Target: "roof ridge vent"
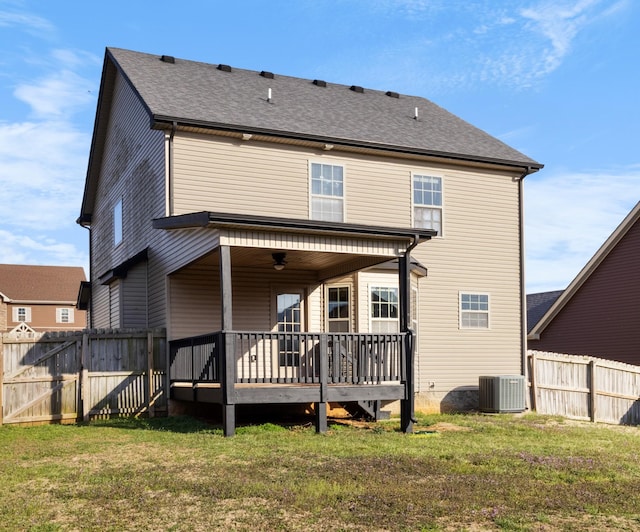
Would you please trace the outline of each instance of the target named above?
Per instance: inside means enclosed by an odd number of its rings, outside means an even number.
[[[354,85],[353,84],[350,88],[350,90],[355,92],[358,93],[364,93],[364,88],[360,86]]]
[[[322,87],[327,87],[327,85],[326,81],[317,79],[314,79],[312,83],[317,86]]]
[[[272,72],[266,71],[262,71],[260,72],[260,76],[261,76],[268,79],[274,79],[274,75]]]
[[[392,91],[387,91],[385,94],[389,97],[395,98],[398,99],[400,95],[399,94],[399,93]]]
[[[162,55],[160,59],[163,62],[171,64],[175,64],[175,58],[174,56],[166,55]]]
[[[218,70],[226,72],[232,72],[232,67],[228,65],[223,64],[219,64],[217,67]]]

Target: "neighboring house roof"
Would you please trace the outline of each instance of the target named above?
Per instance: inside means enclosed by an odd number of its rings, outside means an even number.
[[[11,302],[50,302],[75,304],[81,282],[86,280],[83,267],[20,265],[0,264],[0,292]]]
[[[168,130],[174,122],[178,125],[200,127],[252,134],[261,134],[361,148],[379,148],[405,153],[521,167],[527,173],[540,169],[542,165],[435,104],[425,98],[274,74],[240,69],[107,47],[90,161],[82,215],[90,215],[92,198],[89,182],[99,172],[101,141],[105,134],[112,90],[116,69],[120,72],[138,95],[148,111],[151,127]]]
[[[536,323],[529,330],[528,338],[534,340],[539,339],[540,335],[572,298],[628,232],[640,219],[640,201],[635,206],[589,261],[583,268],[569,285]]]
[[[559,290],[555,291],[543,292],[541,293],[527,294],[526,298],[527,306],[527,331],[529,331],[537,324],[540,319],[563,292],[563,290]]]

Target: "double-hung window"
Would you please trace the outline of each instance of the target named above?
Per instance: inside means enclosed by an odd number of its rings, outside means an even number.
[[[460,293],[459,297],[460,313],[460,327],[467,329],[489,329],[489,295],[480,293]]]
[[[31,322],[31,307],[13,307],[13,322],[20,323],[27,323]]]
[[[370,286],[370,310],[371,332],[376,333],[394,333],[399,331],[399,295],[397,287]]]
[[[56,311],[56,323],[73,323],[74,319],[73,309],[67,308],[57,308]]]
[[[311,219],[336,222],[344,222],[344,167],[339,165],[315,163],[310,164],[311,180],[310,207]]]
[[[442,178],[436,176],[413,174],[413,208],[414,226],[419,228],[432,229],[438,231],[438,236],[442,236],[443,216],[443,187]]]
[[[350,328],[350,299],[348,286],[331,286],[327,288],[327,319],[329,332],[349,332]]]

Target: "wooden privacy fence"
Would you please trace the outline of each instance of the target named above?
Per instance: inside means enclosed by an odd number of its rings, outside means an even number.
[[[558,415],[574,419],[617,424],[640,425],[640,367],[593,357],[534,351],[529,350],[528,354],[532,409],[542,414]]]
[[[5,334],[0,335],[0,424],[87,420],[96,417],[165,413],[167,409],[166,386],[166,335],[164,330],[86,330],[76,332],[46,333],[24,338]]]

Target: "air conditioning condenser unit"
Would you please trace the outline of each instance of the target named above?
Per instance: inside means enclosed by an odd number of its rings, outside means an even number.
[[[525,383],[524,376],[520,375],[503,375],[499,376],[479,376],[479,409],[481,412],[502,413],[511,413],[522,412],[526,409],[525,400]]]

